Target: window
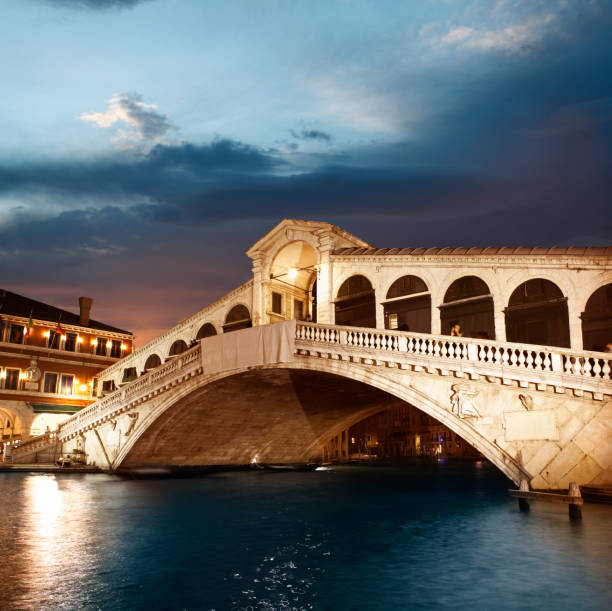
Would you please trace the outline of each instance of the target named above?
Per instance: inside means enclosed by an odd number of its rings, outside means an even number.
[[[67,351],[75,351],[76,347],[77,339],[77,334],[75,333],[66,333],[66,338],[64,348]]]
[[[50,330],[49,332],[48,343],[48,347],[54,349],[59,349],[60,344],[61,334],[59,333],[55,330]]]
[[[9,338],[10,343],[22,344],[24,339],[24,326],[22,325],[11,324]]]
[[[60,394],[73,394],[73,389],[74,375],[62,374],[60,381]]]
[[[304,302],[300,300],[296,299],[294,299],[294,318],[297,320],[303,320],[304,318]]]
[[[110,352],[110,356],[114,358],[118,358],[121,357],[121,341],[119,340],[112,340],[111,350]]]
[[[103,393],[107,392],[111,392],[115,390],[116,388],[114,381],[115,380],[107,380],[102,382],[102,389]]]
[[[107,339],[98,337],[96,347],[95,354],[98,355],[102,356],[106,356],[106,340]]]
[[[5,386],[4,384],[5,389],[10,390],[17,390],[19,386],[19,382],[20,370],[18,369],[11,369],[7,368],[6,371]]]
[[[57,392],[58,373],[45,373],[44,375],[43,388],[43,392],[49,393],[53,393]]]
[[[282,312],[282,296],[281,294],[276,292],[272,292],[272,312],[279,314],[283,313]]]

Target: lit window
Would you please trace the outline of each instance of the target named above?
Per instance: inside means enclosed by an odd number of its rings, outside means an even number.
[[[119,340],[112,340],[112,342],[110,352],[110,356],[114,358],[118,358],[121,357],[121,341]]]
[[[105,356],[106,356],[106,339],[104,338],[100,338],[100,336],[97,340],[96,348],[95,353],[96,355]]]
[[[74,376],[72,375],[62,374],[60,381],[60,394],[73,394],[73,388]]]
[[[54,349],[59,349],[60,344],[61,334],[59,333],[55,330],[51,330],[49,331],[48,342],[48,347]]]
[[[66,338],[64,346],[65,351],[75,351],[76,347],[77,338],[77,334],[75,333],[66,333]]]
[[[22,325],[11,324],[9,338],[9,343],[22,344],[24,339],[24,326]]]
[[[19,386],[20,370],[18,369],[11,369],[7,368],[6,371],[5,383],[4,388],[8,390],[17,390]]]
[[[45,373],[44,377],[43,388],[43,392],[50,393],[54,393],[57,391],[58,373]]]

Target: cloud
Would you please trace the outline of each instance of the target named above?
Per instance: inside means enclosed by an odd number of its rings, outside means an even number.
[[[303,129],[297,133],[295,130],[290,130],[291,135],[296,139],[301,140],[312,140],[321,141],[326,143],[330,143],[333,139],[331,135],[325,132],[319,130],[313,129]]]
[[[53,5],[54,6],[80,10],[100,10],[127,9],[132,8],[139,4],[150,1],[152,0],[38,0],[44,3]]]
[[[116,132],[118,139],[149,141],[158,140],[171,130],[177,128],[169,121],[168,116],[157,111],[157,105],[144,103],[142,96],[137,93],[123,93],[113,96],[108,102],[108,106],[105,112],[81,113],[80,119],[102,128],[109,128],[118,123],[126,125],[128,130],[120,129]]]
[[[472,27],[462,26],[450,30],[443,38],[442,36],[442,42],[449,44],[456,44],[465,40],[471,36],[474,31]]]

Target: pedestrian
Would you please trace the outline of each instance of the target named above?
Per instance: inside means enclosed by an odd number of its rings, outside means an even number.
[[[450,323],[451,330],[450,333],[451,336],[462,337],[463,335],[463,331],[461,326],[459,322],[455,320]]]

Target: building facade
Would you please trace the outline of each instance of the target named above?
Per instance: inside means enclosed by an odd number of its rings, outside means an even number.
[[[53,430],[71,415],[94,401],[97,395],[97,377],[100,372],[122,358],[131,354],[133,349],[133,333],[90,319],[92,300],[85,297],[79,298],[79,315],[0,288],[0,441],[18,441]]]

